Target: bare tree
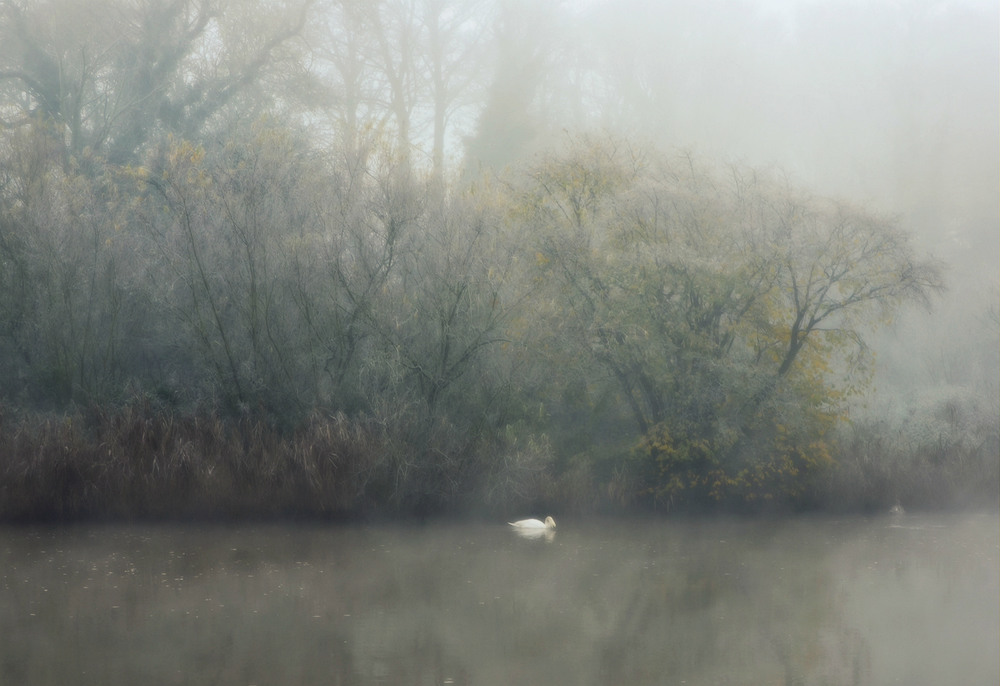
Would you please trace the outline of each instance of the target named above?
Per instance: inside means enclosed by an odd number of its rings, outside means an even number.
[[[478,105],[480,82],[489,57],[482,40],[493,13],[491,0],[335,0],[324,15],[327,21],[315,29],[315,51],[322,63],[320,69],[332,82],[331,110],[342,127],[341,133],[362,149],[368,145],[360,140],[374,130],[386,132],[394,139],[396,152],[407,166],[425,166],[423,158],[412,159],[415,154],[426,155],[433,175],[440,180],[445,173],[445,150],[461,111]]]
[[[113,163],[133,163],[156,130],[188,137],[197,136],[213,118],[259,82],[270,68],[295,56],[282,51],[301,33],[313,0],[276,8],[265,2],[252,7],[201,0],[159,0],[138,4],[114,0],[82,4],[66,0],[45,0],[33,4],[5,0],[0,7],[0,111],[8,127],[39,120],[46,122],[65,145],[66,159],[87,150],[104,152]]]
[[[844,376],[863,349],[866,331],[910,301],[925,302],[941,285],[940,267],[932,260],[919,257],[896,222],[839,202],[813,199],[753,170],[735,169],[724,175],[687,157],[640,154],[622,141],[582,138],[533,167],[519,202],[527,220],[539,278],[545,293],[534,312],[549,347],[559,348],[563,365],[590,365],[590,385],[615,385],[654,461],[677,466],[694,484],[731,483],[755,496],[762,492],[738,474],[750,474],[768,455],[788,461],[759,467],[776,475],[778,487],[797,469],[815,468],[829,455],[821,438],[838,416],[850,380]],[[704,481],[716,469],[731,470],[726,477]]]

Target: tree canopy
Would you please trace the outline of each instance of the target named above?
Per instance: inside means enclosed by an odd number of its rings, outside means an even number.
[[[741,496],[775,498],[785,495],[778,480],[797,481],[802,472],[822,466],[830,451],[823,438],[841,412],[864,362],[864,333],[908,300],[925,302],[941,284],[940,266],[917,256],[897,223],[836,200],[815,198],[770,175],[747,168],[711,169],[687,155],[667,156],[620,141],[582,137],[532,168],[517,202],[532,243],[544,302],[544,338],[562,351],[565,366],[589,361],[588,386],[613,385],[630,413],[654,471],[649,477],[654,496],[699,488],[721,499],[737,489]]]

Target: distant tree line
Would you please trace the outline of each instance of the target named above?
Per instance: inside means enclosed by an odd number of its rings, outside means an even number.
[[[844,455],[838,439],[850,406],[867,388],[871,361],[863,337],[909,302],[925,303],[942,285],[940,265],[917,253],[896,220],[848,203],[814,196],[763,170],[719,166],[610,135],[563,134],[532,158],[513,158],[518,121],[496,111],[513,105],[506,93],[541,57],[516,47],[522,34],[511,5],[497,5],[496,59],[492,71],[464,54],[482,39],[481,2],[229,4],[190,0],[81,3],[54,1],[0,5],[0,475],[0,517],[149,514],[322,513],[550,504],[556,507],[799,507],[822,502],[823,485]],[[477,87],[487,90],[463,173],[445,167],[445,126]],[[415,159],[413,127],[429,126],[430,163]]]

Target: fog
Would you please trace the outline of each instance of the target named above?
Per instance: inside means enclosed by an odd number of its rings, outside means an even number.
[[[358,685],[394,683],[495,684],[711,684],[766,683],[887,685],[997,682],[997,570],[996,517],[934,516],[891,522],[887,518],[807,519],[796,521],[563,521],[550,539],[523,540],[501,524],[452,524],[423,527],[78,527],[62,530],[0,529],[0,625],[7,639],[0,646],[0,665],[9,682],[38,684],[137,684],[336,683]]]
[[[1000,73],[998,69],[1000,8],[994,2],[910,0],[888,4],[846,0],[672,1],[645,0],[585,1],[538,4],[501,2],[499,16],[518,28],[519,58],[535,68],[506,103],[485,105],[529,120],[531,135],[523,148],[528,155],[575,129],[605,129],[665,148],[689,150],[718,161],[775,169],[818,194],[844,197],[898,217],[920,246],[945,264],[947,289],[929,310],[912,307],[868,338],[877,355],[876,404],[932,403],[943,395],[975,394],[997,411],[1000,392],[997,351],[1000,247],[1000,154]],[[470,109],[465,140],[482,124],[481,110]],[[505,53],[492,56],[501,71]]]
[[[947,290],[929,311],[911,309],[869,339],[878,354],[877,387],[886,402],[907,403],[916,394],[925,400],[943,388],[963,388],[986,397],[998,408],[997,314],[1000,249],[998,203],[1000,143],[998,6],[993,2],[908,0],[891,4],[834,0],[687,1],[624,0],[570,3],[561,8],[570,15],[556,34],[564,47],[551,59],[570,63],[563,81],[585,106],[576,112],[585,125],[599,125],[665,146],[693,150],[717,160],[778,169],[817,193],[848,198],[897,216],[922,247],[947,264]]]
[[[721,159],[776,166],[819,193],[847,196],[901,216],[923,245],[948,264],[949,291],[939,302],[936,315],[911,311],[890,335],[879,339],[885,383],[939,382],[948,357],[957,353],[967,370],[960,382],[985,381],[996,394],[996,322],[998,253],[998,150],[999,92],[997,3],[912,1],[881,3],[843,1],[669,2],[627,0],[589,5],[580,20],[585,25],[584,52],[602,68],[620,108],[603,114],[610,127],[622,126],[665,145],[694,148]],[[967,350],[972,338],[979,351]]]
[[[983,0],[0,0],[0,635],[0,683],[393,683],[633,683],[926,683],[997,682],[997,511],[1000,494],[1000,3]],[[505,522],[553,514],[560,527],[532,540],[517,537]]]
[[[893,3],[834,0],[693,1],[621,0],[606,2],[580,0],[562,3],[499,3],[511,23],[521,22],[520,42],[546,68],[515,90],[516,99],[530,96],[535,147],[545,145],[568,128],[603,128],[669,148],[691,150],[717,160],[783,170],[792,180],[821,194],[845,197],[900,217],[922,246],[948,265],[948,292],[935,304],[935,313],[909,312],[872,342],[880,352],[880,382],[886,389],[940,384],[944,373],[951,384],[982,384],[989,394],[997,395],[997,311],[1000,250],[998,205],[1000,130],[998,8],[995,2],[910,0]],[[478,112],[473,107],[465,136],[474,133]]]
[[[499,3],[498,15],[516,36],[521,61],[536,66],[502,104],[484,103],[511,113],[526,109],[535,150],[558,138],[564,130],[603,128],[669,148],[692,150],[716,160],[780,169],[794,181],[822,194],[846,197],[902,218],[902,223],[919,237],[920,244],[947,264],[949,291],[935,308],[938,314],[911,313],[878,346],[884,355],[883,382],[934,378],[925,367],[943,364],[942,350],[956,349],[954,331],[964,330],[980,350],[957,353],[969,363],[963,382],[986,378],[996,389],[996,313],[1000,257],[998,190],[1000,186],[1000,84],[998,26],[1000,12],[995,2],[910,0],[887,4],[844,0],[631,0],[534,3],[510,0]],[[483,110],[471,105],[456,119],[454,142],[474,134]],[[495,69],[503,70],[503,52],[490,56]]]
[[[999,477],[1000,319],[1000,10],[995,2],[800,0],[153,0],[3,0],[0,10],[0,395],[24,424],[0,435],[8,460],[8,517],[167,510],[180,493],[194,512],[355,512],[374,503],[393,511],[556,504],[566,508],[675,507],[686,497],[698,506],[784,504],[888,509],[896,500],[955,505],[974,492],[992,502]],[[59,445],[88,459],[64,471]]]

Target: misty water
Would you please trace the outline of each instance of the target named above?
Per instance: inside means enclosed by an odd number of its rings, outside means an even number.
[[[1000,678],[1000,625],[997,514],[869,518],[819,518],[776,520],[559,520],[556,533],[525,539],[501,523],[352,526],[284,525],[224,526],[114,526],[0,529],[0,684],[751,684],[996,684]]]

